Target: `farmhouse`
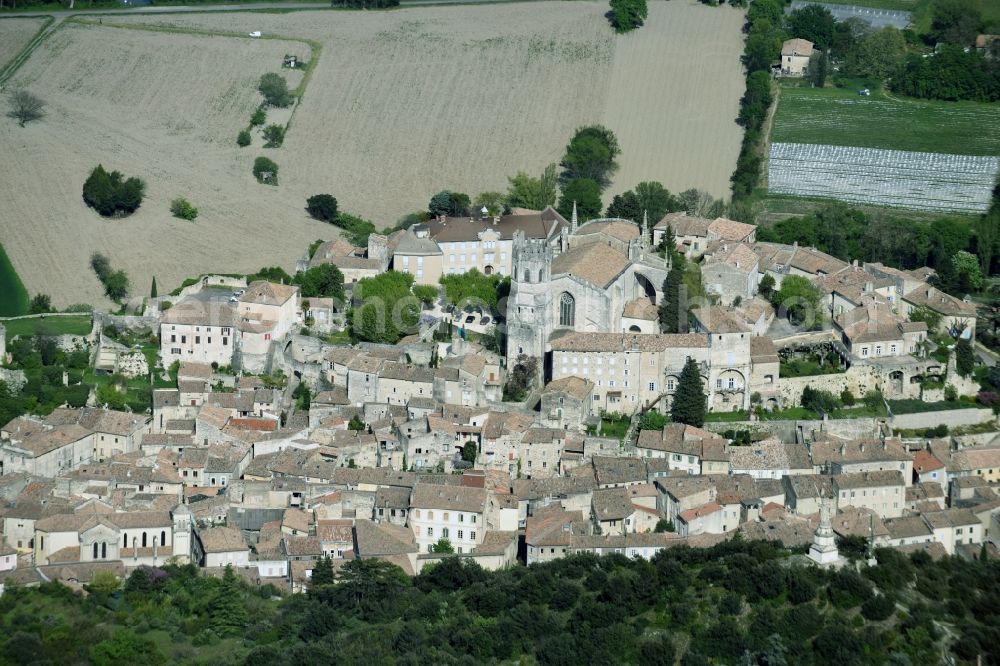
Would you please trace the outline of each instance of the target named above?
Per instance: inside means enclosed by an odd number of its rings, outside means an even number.
[[[754,243],[756,235],[756,226],[738,222],[720,217],[713,220],[689,215],[685,212],[667,213],[653,228],[653,245],[658,246],[662,243],[668,228],[673,232],[678,250],[688,258],[698,258],[710,250],[710,241],[728,241],[734,243]]]
[[[813,53],[813,43],[807,40],[799,38],[786,40],[782,45],[780,69],[781,74],[785,76],[801,77],[808,73],[810,59]]]
[[[968,297],[961,299],[956,298],[930,285],[924,285],[905,294],[902,298],[902,310],[908,315],[919,307],[925,307],[941,315],[941,321],[938,332],[945,332],[957,337],[971,339],[975,338],[976,318],[976,306]]]
[[[921,352],[922,346],[927,336],[927,325],[923,322],[909,322],[895,315],[890,311],[887,303],[881,302],[873,296],[866,296],[863,300],[863,307],[856,308],[834,318],[834,326],[853,358],[862,360],[887,356],[917,355]]]
[[[346,284],[354,283],[367,277],[373,277],[387,270],[391,256],[387,236],[373,233],[369,235],[367,248],[356,247],[342,238],[323,243],[316,250],[311,259],[307,257],[300,261],[298,266],[299,270],[330,264],[337,266],[343,275]]]

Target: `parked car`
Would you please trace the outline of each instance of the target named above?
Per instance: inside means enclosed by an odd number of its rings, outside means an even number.
[[[475,319],[475,315],[468,315],[465,319],[465,323],[468,324],[474,323]]]
[[[488,316],[484,316],[479,323],[484,326],[490,324],[491,320],[492,319]]]

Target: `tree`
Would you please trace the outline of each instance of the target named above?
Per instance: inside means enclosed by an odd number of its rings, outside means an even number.
[[[650,410],[644,413],[643,413],[639,421],[639,430],[662,430],[667,422],[666,416],[659,412],[654,410]]]
[[[51,300],[48,295],[39,293],[32,298],[29,305],[29,314],[38,314],[50,312],[52,311]]]
[[[686,331],[687,321],[687,292],[684,280],[684,262],[675,257],[673,265],[662,285],[663,297],[658,307],[658,317],[661,330],[666,333],[680,333]]]
[[[365,429],[365,425],[364,421],[355,414],[351,419],[348,424],[348,429],[354,431],[362,431]]]
[[[611,11],[609,13],[609,18],[612,25],[617,33],[624,33],[635,29],[643,25],[645,19],[647,18],[648,12],[646,0],[610,0]]]
[[[979,258],[981,271],[985,274],[990,274],[994,258],[997,254],[997,249],[1000,244],[1000,213],[991,213],[982,216],[975,221],[973,225],[976,241],[976,253]]]
[[[297,274],[293,279],[293,283],[300,286],[302,297],[311,297],[332,298],[338,301],[344,301],[344,276],[338,267],[332,264],[320,264]]]
[[[428,206],[428,210],[432,216],[464,217],[470,214],[471,200],[469,196],[463,193],[456,192],[452,192],[448,190],[443,190],[432,197]]]
[[[118,171],[107,172],[100,163],[92,171],[83,186],[83,198],[85,203],[101,215],[107,217],[123,217],[135,211],[141,204],[145,189],[145,184],[141,179],[133,177],[127,179]]]
[[[325,555],[316,560],[311,577],[311,587],[317,587],[323,585],[331,585],[335,583],[335,579],[331,559]]]
[[[268,158],[262,156],[255,159],[252,171],[258,182],[274,185],[278,185],[278,165]]]
[[[120,629],[111,634],[111,637],[94,645],[89,652],[90,662],[96,666],[119,666],[125,663],[141,663],[153,666],[165,663],[165,658],[153,641],[137,634],[132,629]]]
[[[599,217],[602,209],[601,196],[601,186],[595,181],[588,178],[578,178],[568,182],[563,188],[557,209],[560,214],[567,218],[571,217],[574,204],[576,205],[579,217],[584,220],[593,219]]]
[[[639,225],[643,219],[644,215],[647,217],[650,225],[655,225],[665,214],[683,209],[680,201],[658,182],[647,181],[638,184],[634,189],[615,196],[609,205],[606,213],[607,217],[616,217],[630,220]]]
[[[126,299],[128,295],[130,287],[130,282],[125,271],[119,270],[110,273],[104,281],[105,291],[106,296],[113,301],[120,303]]]
[[[105,255],[98,253],[93,253],[91,257],[90,264],[92,269],[102,283],[111,272],[110,260]]]
[[[243,594],[240,583],[231,565],[227,565],[223,574],[222,580],[209,604],[209,614],[211,627],[221,635],[232,635],[241,634],[249,621],[247,609],[243,601]]]
[[[520,353],[514,366],[509,373],[507,383],[504,387],[503,394],[503,400],[517,402],[525,399],[538,371],[538,359]]]
[[[813,53],[810,59],[809,72],[809,77],[813,84],[818,88],[824,87],[828,73],[828,58],[826,53],[822,51],[818,51]]]
[[[436,543],[432,545],[432,552],[440,554],[454,554],[454,549],[449,539],[442,537]]]
[[[265,141],[264,148],[272,148],[279,147],[282,145],[285,133],[284,127],[276,124],[270,124],[263,130],[262,134]]]
[[[363,304],[349,314],[356,336],[365,341],[395,344],[404,333],[413,331],[419,322],[420,304],[418,299],[410,292],[415,278],[412,274],[391,271],[377,276],[360,280],[354,287],[354,300]]]
[[[338,210],[338,203],[336,198],[329,194],[318,194],[308,197],[306,204],[306,209],[310,216],[318,220],[328,222],[332,222],[337,218]]]
[[[262,108],[258,108],[252,113],[250,121],[250,125],[253,127],[263,126],[266,121],[266,111]]]
[[[654,531],[656,533],[671,533],[675,532],[675,527],[672,521],[665,518],[660,518],[656,524]]]
[[[942,321],[942,315],[931,309],[925,306],[918,306],[909,313],[909,321],[914,322],[922,322],[926,323],[928,332],[933,333],[938,330]]]
[[[150,294],[150,298],[157,298],[158,294],[157,285],[155,275],[152,279]]]
[[[787,16],[786,23],[790,37],[805,39],[813,43],[818,50],[824,51],[832,46],[836,26],[836,22],[830,10],[820,5],[812,4],[793,11]]]
[[[780,315],[787,317],[790,323],[799,326],[803,326],[808,330],[818,330],[823,324],[822,294],[816,286],[803,276],[789,275],[783,279],[780,290],[772,295],[772,303]]]
[[[868,77],[873,80],[879,82],[883,81],[896,71],[902,62],[906,51],[906,44],[902,33],[896,28],[889,26],[864,36],[848,55],[846,66],[849,73],[857,76]]]
[[[497,216],[505,213],[507,206],[506,202],[507,196],[500,192],[489,191],[480,193],[472,204],[473,214],[481,214],[483,207],[487,209],[486,215],[491,216]]]
[[[190,221],[196,219],[198,215],[198,209],[191,204],[191,203],[182,197],[176,197],[171,203],[170,210],[174,217]]]
[[[981,291],[984,280],[977,257],[964,250],[954,254],[951,259],[952,269],[952,276],[954,283],[954,288],[962,294]]]
[[[967,338],[960,338],[956,344],[956,369],[960,376],[966,377],[972,374],[975,368],[975,358],[972,346]]]
[[[523,172],[519,172],[514,176],[508,178],[509,182],[507,197],[507,204],[512,207],[519,207],[534,210],[542,210],[548,206],[555,206],[557,198],[557,181],[556,164],[549,164],[543,171],[539,178],[535,178]]]
[[[286,80],[280,75],[276,73],[268,73],[261,76],[258,87],[258,89],[264,97],[266,104],[275,107],[286,107],[291,104],[292,98],[288,88]]]
[[[965,47],[972,46],[977,36],[984,28],[982,12],[973,0],[935,0],[932,6],[931,34],[936,40]]]
[[[17,120],[21,128],[25,127],[26,123],[43,117],[45,102],[41,99],[30,92],[22,89],[17,89],[11,94],[9,101],[10,109],[9,116]]]
[[[237,140],[237,145],[240,147],[245,147],[250,145],[252,141],[251,133],[247,130],[242,130],[238,133]]]
[[[474,464],[477,456],[477,446],[475,441],[470,440],[463,445],[461,453],[462,459],[466,462]]]
[[[707,405],[707,400],[704,391],[698,364],[693,358],[688,358],[681,372],[671,408],[671,415],[674,422],[700,427],[704,424]]]
[[[112,571],[102,570],[94,573],[90,583],[86,586],[89,593],[93,595],[100,603],[104,603],[113,594],[121,588],[121,581]]]
[[[760,281],[758,287],[758,292],[765,298],[770,300],[775,284],[775,278],[768,272]]]
[[[496,309],[503,287],[509,288],[509,279],[495,273],[489,277],[474,268],[465,273],[459,274],[442,275],[438,280],[444,289],[445,298],[448,302],[461,308],[467,307]]]
[[[597,183],[602,189],[610,183],[610,176],[619,168],[616,159],[621,152],[617,139],[611,130],[601,125],[579,127],[567,147],[561,163],[563,170],[561,177],[562,183],[570,183],[577,179],[588,179]]]

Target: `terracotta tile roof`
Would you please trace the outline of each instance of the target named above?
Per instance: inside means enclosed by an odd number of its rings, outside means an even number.
[[[717,235],[720,239],[730,241],[743,241],[747,240],[755,233],[756,229],[755,225],[743,223],[720,217],[712,221],[708,226],[708,230],[711,235]]]
[[[666,214],[654,227],[654,229],[665,229],[669,226],[673,230],[675,237],[689,236],[702,237],[707,237],[709,227],[713,221],[708,219],[694,216],[690,216],[685,212],[676,212]]]
[[[530,545],[537,546],[568,546],[573,534],[583,534],[587,532],[589,526],[581,511],[566,511],[560,504],[553,504],[548,506],[535,509],[533,515],[528,517],[525,526],[525,542]]]
[[[834,486],[839,489],[853,489],[896,486],[901,487],[905,485],[902,473],[897,470],[885,470],[834,475],[833,480]]]
[[[522,231],[528,239],[548,239],[558,235],[562,227],[569,222],[550,206],[539,213],[501,216],[495,225],[493,219],[459,218],[448,218],[444,220],[431,220],[427,224],[431,238],[438,242],[477,241],[480,233],[488,229],[496,231],[502,240],[511,240],[515,231]]]
[[[644,296],[639,298],[634,299],[626,303],[623,312],[623,317],[652,321],[658,320],[658,309],[649,298]]]
[[[243,551],[247,551],[248,548],[240,530],[232,527],[214,527],[197,531],[197,535],[206,553],[217,553]]]
[[[408,554],[417,552],[418,548],[412,532],[409,528],[395,525],[388,523],[376,524],[369,520],[356,520],[355,529],[356,546],[360,557],[379,557]]]
[[[747,274],[758,271],[760,259],[750,246],[744,243],[724,244],[719,251],[714,252],[704,263],[705,268],[718,264],[723,264]]]
[[[916,473],[921,474],[940,469],[944,469],[945,465],[933,455],[931,451],[925,449],[915,452],[913,460],[913,469]]]
[[[797,56],[810,57],[813,52],[813,43],[807,40],[799,38],[793,38],[783,42],[781,56]]]
[[[626,242],[639,237],[642,231],[637,224],[631,221],[622,219],[609,219],[607,220],[596,220],[588,222],[579,227],[575,235],[582,236],[597,234],[602,234]]]
[[[426,483],[418,483],[414,486],[411,505],[414,509],[428,509],[447,510],[477,513],[484,513],[488,491],[482,488],[473,488],[462,486],[449,486]]]
[[[564,393],[581,400],[587,398],[593,391],[595,384],[588,380],[573,376],[563,378],[554,380],[545,386],[542,394]]]
[[[592,333],[567,331],[553,335],[550,340],[551,347],[555,351],[613,352],[630,350],[647,351],[660,351],[671,348],[708,348],[708,339],[705,334],[695,333],[667,334],[605,333]]]
[[[693,520],[710,515],[722,510],[722,508],[718,503],[710,502],[695,508],[683,511],[678,514],[678,517],[685,522],[689,523]]]
[[[595,517],[598,521],[623,520],[632,514],[635,510],[632,505],[627,488],[621,487],[617,488],[598,489],[593,492],[592,503]]]
[[[941,314],[951,316],[962,316],[975,318],[976,314],[976,307],[974,303],[964,301],[931,286],[922,286],[904,295],[903,300],[916,306],[923,306]]]
[[[952,461],[956,468],[961,471],[973,471],[978,469],[995,468],[1000,468],[1000,447],[976,447],[972,448],[968,448],[957,451],[952,454]]]
[[[243,294],[239,299],[241,303],[281,306],[298,293],[298,287],[293,285],[285,285],[261,280],[250,283]]]
[[[551,265],[551,274],[555,276],[565,274],[573,275],[581,278],[600,288],[606,288],[629,267],[630,262],[627,256],[609,245],[602,243],[589,243],[569,250],[554,258]]]
[[[769,363],[778,363],[779,359],[772,338],[765,336],[756,336],[751,338],[750,342],[751,358],[752,362],[756,364]]]
[[[744,333],[749,333],[751,328],[734,310],[720,306],[715,305],[694,309],[691,314],[697,320],[700,329],[713,334]]]

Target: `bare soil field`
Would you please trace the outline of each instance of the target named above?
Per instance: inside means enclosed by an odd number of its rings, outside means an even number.
[[[17,76],[49,100],[53,117],[20,132],[8,123],[0,125],[0,150],[25,163],[15,179],[16,204],[0,212],[0,239],[31,292],[51,292],[58,303],[99,300],[97,279],[79,279],[91,250],[104,250],[131,275],[141,293],[154,273],[162,287],[207,270],[234,272],[275,264],[290,268],[311,239],[333,236],[331,227],[309,221],[302,209],[306,197],[323,191],[336,195],[342,209],[371,218],[379,228],[392,225],[403,214],[424,207],[432,194],[446,187],[469,193],[506,189],[507,177],[520,169],[535,173],[560,157],[575,126],[602,121],[614,130],[622,143],[621,171],[606,198],[643,180],[659,180],[675,192],[695,186],[726,197],[742,134],[734,122],[743,85],[740,65],[742,12],[677,0],[651,4],[648,24],[633,35],[616,37],[603,17],[606,3],[590,2],[428,7],[381,12],[314,11],[267,14],[242,13],[104,17],[104,27],[70,27],[39,48]],[[273,35],[317,40],[324,48],[281,149],[236,148],[234,138],[258,100],[254,85],[261,72],[276,71],[284,52],[308,56],[301,42],[199,36],[113,28],[110,23]],[[123,221],[103,221],[83,206],[79,190],[88,170],[97,162],[147,179],[149,196],[138,213]],[[264,153],[280,164],[280,187],[258,186],[250,175],[250,163]],[[170,198],[183,194],[203,211],[194,224],[172,219],[167,210]]]
[[[2,18],[0,22],[0,69],[5,65],[23,49],[43,25],[43,19],[25,18]]]

